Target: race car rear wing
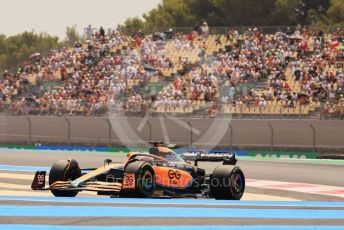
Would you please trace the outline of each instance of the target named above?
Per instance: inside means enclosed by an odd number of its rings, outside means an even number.
[[[194,161],[194,166],[198,166],[198,162],[204,161],[209,162],[219,162],[223,161],[223,165],[235,165],[237,161],[237,160],[234,153],[226,152],[208,152],[201,150],[197,151],[188,151],[181,154],[182,159],[192,161]]]

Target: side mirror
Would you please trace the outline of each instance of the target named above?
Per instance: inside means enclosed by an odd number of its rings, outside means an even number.
[[[105,159],[104,162],[104,167],[107,163],[108,166],[112,161],[111,159]]]

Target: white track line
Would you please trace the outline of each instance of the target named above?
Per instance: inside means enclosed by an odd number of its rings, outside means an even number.
[[[31,182],[34,178],[34,173],[31,174],[33,175],[28,174],[12,173],[0,173],[0,178],[7,179],[16,179],[27,180],[31,180]]]
[[[326,195],[344,198],[344,187],[331,186],[314,184],[303,183],[283,182],[279,181],[257,180],[251,179],[247,179],[246,184],[246,186],[250,187],[266,189],[271,189],[284,190],[288,191],[305,193],[310,194]]]

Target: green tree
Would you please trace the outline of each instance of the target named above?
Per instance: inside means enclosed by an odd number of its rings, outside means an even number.
[[[80,42],[82,39],[82,37],[77,31],[76,25],[69,27],[66,28],[66,37],[64,42],[66,46],[72,46],[76,43],[74,42]]]
[[[117,30],[121,31],[127,34],[131,34],[144,29],[144,21],[141,19],[137,17],[132,17],[134,18],[128,18],[122,25],[118,25]]]
[[[164,0],[156,8],[143,15],[143,20],[135,19],[129,19],[120,27],[124,32],[126,27],[131,29],[144,28],[149,31],[155,31],[161,29],[165,29],[169,27],[187,27],[194,26],[196,22],[200,23],[206,20],[210,26],[243,26],[266,25],[291,25],[295,24],[295,19],[290,15],[294,15],[294,9],[297,7],[299,0],[243,0],[239,1],[235,0]]]
[[[26,32],[13,36],[7,37],[4,35],[0,35],[0,70],[2,73],[5,69],[14,70],[17,65],[26,60],[28,60],[31,54],[37,52],[41,53],[44,55],[52,49],[60,46],[60,44],[57,37],[53,37],[46,34],[36,34],[33,32]]]
[[[157,6],[157,8],[153,9],[147,13],[143,14],[143,19],[137,18],[129,18],[122,24],[117,27],[122,31],[128,33],[132,33],[138,30],[143,30],[149,32],[168,29],[168,28],[177,26],[182,27],[190,26],[194,23],[195,19],[188,6],[187,1],[183,0],[163,0],[162,3]]]
[[[169,27],[181,26],[181,27],[185,26],[189,26],[195,20],[185,0],[164,0],[157,8],[152,10],[146,14],[142,15],[146,23],[146,29],[155,30],[167,29]]]
[[[299,0],[276,0],[274,10],[272,14],[272,20],[274,23],[274,25],[285,25],[289,26],[294,25],[297,23],[295,15],[295,10],[297,7]]]
[[[299,24],[304,25],[316,25],[324,27],[333,24],[340,25],[344,22],[343,10],[344,0],[256,0],[164,0],[156,8],[143,15],[143,20],[134,21],[129,19],[121,28],[125,31],[125,27],[132,28],[143,28],[149,31],[153,31],[170,27],[187,27],[194,26],[196,22],[207,21],[210,26],[272,26],[287,25],[291,26]]]
[[[271,25],[271,17],[275,4],[275,0],[262,0],[258,1],[252,0],[239,1],[231,0],[216,0],[214,5],[216,10],[214,12],[216,15],[218,12],[222,12],[218,15],[223,16],[226,18],[224,25],[237,26],[243,26],[266,25]],[[223,4],[226,7],[222,7]],[[264,17],[261,16],[264,15]],[[218,19],[221,20],[221,18]]]
[[[330,0],[299,0],[298,4],[295,10],[297,20],[299,24],[304,25],[309,25],[318,21],[316,20],[322,20],[323,17],[326,16],[326,13],[330,6]]]
[[[331,24],[339,26],[344,26],[344,1],[342,0],[331,0],[331,5],[327,12],[328,17]]]

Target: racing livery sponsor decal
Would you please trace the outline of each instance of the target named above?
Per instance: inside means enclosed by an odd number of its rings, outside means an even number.
[[[156,180],[156,184],[168,187],[181,188],[185,188],[191,185],[192,179],[193,179],[191,175],[187,172],[180,170],[172,168],[170,168],[155,166],[154,168]]]
[[[35,174],[34,180],[32,181],[31,188],[32,189],[34,190],[42,188],[45,186],[45,182],[46,172],[44,171],[37,171]]]
[[[172,180],[177,179],[175,180],[179,180],[181,176],[180,171],[178,170],[174,170],[170,169],[168,172],[168,177]]]
[[[154,196],[163,196],[164,195],[164,191],[162,190],[154,190],[153,195]]]
[[[135,174],[126,174],[123,179],[123,183],[122,188],[125,189],[135,189]]]
[[[37,184],[39,185],[43,185],[45,181],[45,174],[38,174],[37,177]]]

